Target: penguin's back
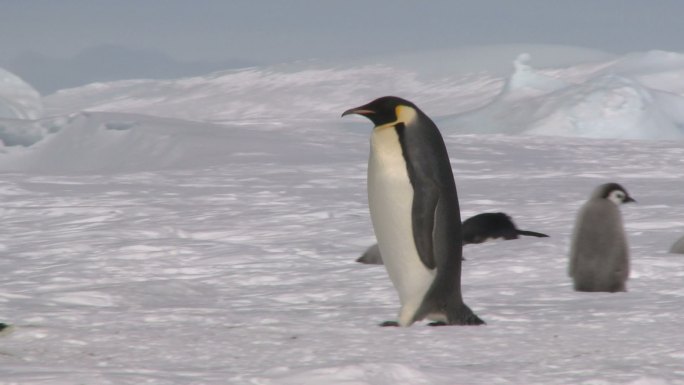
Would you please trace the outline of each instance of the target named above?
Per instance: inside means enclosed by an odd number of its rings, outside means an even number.
[[[463,244],[476,244],[485,242],[490,239],[498,239],[500,238],[508,240],[518,238],[517,229],[508,215],[500,212],[498,213],[484,213],[476,215],[465,220],[462,225],[463,239]]]

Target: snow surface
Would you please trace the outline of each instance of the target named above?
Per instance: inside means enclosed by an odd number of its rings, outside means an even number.
[[[168,81],[131,80],[60,91],[44,100],[50,116],[34,121],[1,120],[0,189],[4,230],[0,235],[0,320],[15,325],[0,336],[0,384],[373,384],[514,384],[659,385],[684,384],[684,285],[684,259],[667,251],[684,232],[684,142],[662,139],[681,138],[679,108],[684,88],[676,79],[684,74],[682,55],[654,52],[543,70],[533,69],[534,58],[518,57],[516,71],[509,78],[483,73],[437,77],[380,63],[323,68],[307,63],[279,68],[255,68]],[[338,118],[342,111],[387,93],[410,98],[439,122],[449,148],[464,218],[482,212],[505,211],[520,225],[552,236],[466,246],[463,279],[464,299],[489,325],[481,327],[428,327],[422,322],[410,328],[379,328],[377,323],[395,318],[399,302],[383,268],[353,262],[374,240],[368,214],[365,185],[370,123],[360,118]],[[627,293],[575,293],[566,272],[569,240],[576,213],[596,185],[609,181],[621,182],[640,203],[621,207],[632,252],[632,271]],[[481,135],[459,125],[466,120],[497,123],[504,133]],[[527,113],[496,116],[516,107]],[[606,120],[624,129],[608,129]],[[652,139],[580,138],[576,136]]]

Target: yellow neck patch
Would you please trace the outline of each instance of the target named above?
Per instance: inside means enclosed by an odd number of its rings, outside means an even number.
[[[417,111],[413,108],[409,106],[404,105],[400,105],[395,108],[395,113],[398,119],[393,122],[383,124],[374,128],[377,129],[381,129],[395,126],[400,123],[408,124],[412,122],[417,116]]]

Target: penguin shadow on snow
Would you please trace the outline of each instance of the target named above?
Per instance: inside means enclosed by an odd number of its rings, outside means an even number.
[[[520,230],[515,224],[510,216],[502,212],[495,213],[481,213],[467,219],[462,223],[462,242],[463,246],[470,244],[478,244],[499,239],[508,240],[512,240],[517,239],[521,236],[544,237],[549,237],[548,235],[537,232],[525,230]],[[378,245],[374,244],[367,249],[355,262],[366,264],[383,265],[383,260]]]

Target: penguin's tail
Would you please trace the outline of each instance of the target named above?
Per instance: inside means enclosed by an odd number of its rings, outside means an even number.
[[[438,324],[455,325],[482,325],[486,323],[481,319],[463,302],[459,288],[455,288],[455,292],[433,284],[425,296],[421,305],[415,314],[413,321],[414,322],[427,318],[437,320]],[[448,293],[451,295],[444,295]]]
[[[518,230],[520,229],[516,230],[518,235],[530,236],[539,237],[549,237],[549,235],[532,231],[522,230]]]

